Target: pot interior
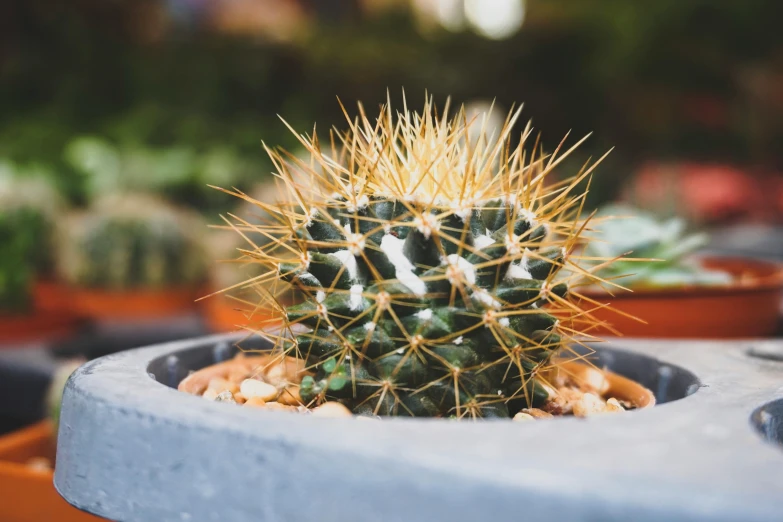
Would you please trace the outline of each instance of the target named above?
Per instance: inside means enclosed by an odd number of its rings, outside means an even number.
[[[581,346],[571,346],[570,352],[585,356],[587,361],[599,368],[604,368],[635,381],[653,392],[656,404],[661,404],[684,398],[699,390],[700,382],[696,375],[684,368],[659,361],[652,357],[613,348],[598,347],[591,355],[589,349]],[[240,348],[230,339],[215,341],[206,340],[204,344],[169,355],[159,357],[151,361],[147,369],[150,377],[165,385],[176,389],[180,382],[192,372],[234,357]],[[269,348],[269,343],[261,338],[255,337],[241,341],[241,349],[245,351],[257,351]]]

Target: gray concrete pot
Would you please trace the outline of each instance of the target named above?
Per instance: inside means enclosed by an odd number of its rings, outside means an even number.
[[[86,511],[112,519],[127,521],[316,522],[507,521],[775,521],[783,519],[783,449],[763,438],[782,440],[783,401],[763,406],[783,396],[783,363],[768,356],[782,349],[783,343],[624,342],[598,352],[601,363],[654,389],[660,406],[625,414],[518,423],[504,421],[460,422],[440,420],[325,418],[241,408],[180,393],[173,388],[188,372],[232,356],[232,337],[213,337],[129,351],[91,361],[75,373],[65,388],[54,485],[69,502]]]

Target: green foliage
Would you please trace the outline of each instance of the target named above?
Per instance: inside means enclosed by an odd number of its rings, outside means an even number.
[[[691,285],[719,285],[731,282],[731,276],[724,272],[707,269],[687,258],[708,242],[708,235],[701,233],[687,234],[685,222],[677,217],[660,222],[653,215],[625,205],[610,205],[601,209],[591,227],[591,241],[584,251],[584,256],[611,259],[622,257],[629,259],[649,259],[650,261],[619,260],[598,270],[595,275],[631,288],[646,287],[665,287]]]

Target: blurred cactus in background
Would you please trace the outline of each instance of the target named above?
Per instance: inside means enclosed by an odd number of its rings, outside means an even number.
[[[205,251],[202,242],[204,224],[199,217],[189,212],[177,209],[154,197],[138,194],[124,193],[102,197],[87,210],[70,216],[59,227],[57,258],[58,270],[65,281],[79,287],[118,290],[193,287],[203,283],[206,273]]]
[[[53,223],[62,210],[62,202],[58,193],[46,176],[47,172],[36,169],[24,169],[7,161],[0,164],[0,247],[0,311],[24,311],[31,306],[31,290],[37,276],[50,276],[53,265]]]

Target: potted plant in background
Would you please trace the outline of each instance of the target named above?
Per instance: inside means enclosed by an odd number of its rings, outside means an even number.
[[[733,338],[768,336],[775,332],[778,325],[783,294],[783,269],[779,264],[751,259],[694,255],[709,240],[706,234],[687,235],[685,222],[678,218],[660,221],[647,212],[625,205],[609,205],[600,211],[593,222],[590,242],[583,250],[583,265],[594,275],[612,284],[591,284],[579,290],[586,300],[598,307],[590,313],[604,323],[595,330],[596,335],[622,335],[638,337]],[[615,259],[623,256],[627,258],[610,264],[590,259]]]
[[[50,414],[49,418],[25,428],[0,436],[0,489],[3,493],[3,502],[0,502],[0,519],[6,522],[30,522],[47,520],[69,522],[96,521],[101,519],[77,509],[71,506],[61,498],[53,486],[56,440],[62,391],[69,376],[84,361],[76,360],[64,362],[54,376],[50,389],[48,403]]]
[[[101,197],[85,211],[72,214],[60,224],[57,252],[57,266],[60,277],[71,286],[71,307],[87,317],[94,319],[135,319],[167,316],[194,309],[194,301],[203,290],[206,274],[205,250],[200,239],[201,229],[205,226],[197,215],[174,207],[155,197],[138,193],[119,193]]]
[[[52,281],[53,253],[53,224],[57,216],[63,212],[63,203],[50,182],[39,172],[20,172],[20,168],[4,163],[0,168],[0,242],[3,246],[3,254],[0,260],[0,341],[16,341],[45,338],[70,333],[77,322],[74,314],[67,308],[62,309],[62,313],[54,312],[68,298],[64,288]]]

